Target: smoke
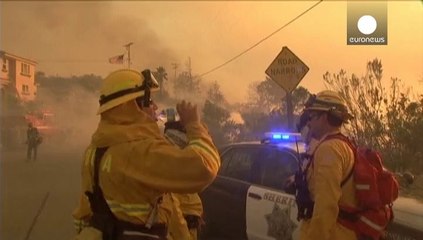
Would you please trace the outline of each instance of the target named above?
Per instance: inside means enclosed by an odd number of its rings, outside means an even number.
[[[43,134],[45,139],[42,147],[50,150],[59,151],[78,151],[82,153],[91,141],[91,137],[97,126],[100,117],[96,115],[98,107],[98,95],[79,86],[72,86],[67,93],[57,98],[57,94],[50,91],[55,90],[53,89],[40,87],[38,91],[38,101],[42,110],[48,111],[54,114],[46,121],[52,129],[51,131]]]
[[[110,72],[123,66],[108,63],[109,58],[126,52],[124,45],[130,42],[134,43],[131,47],[131,56],[132,68],[138,70],[149,68],[154,71],[158,66],[162,66],[166,69],[171,69],[170,63],[179,62],[180,56],[176,56],[175,52],[164,44],[157,34],[153,26],[147,23],[148,10],[140,9],[140,16],[127,16],[124,11],[117,11],[116,2],[100,1],[77,2],[65,1],[0,1],[1,28],[0,45],[2,50],[19,56],[37,61],[36,71],[41,71],[48,75],[55,75],[65,77],[73,75],[82,75],[91,73],[105,77]],[[96,114],[98,101],[97,96],[86,91],[82,88],[72,88],[58,100],[41,86],[37,94],[37,98],[44,99],[45,107],[55,113],[55,124],[66,131],[66,140],[53,143],[66,148],[84,146],[88,143],[98,121]],[[200,113],[205,100],[204,92],[199,93],[177,93],[178,99],[184,99],[198,104]],[[175,107],[176,102],[163,103],[160,109]],[[44,146],[50,143],[44,142]]]
[[[126,16],[124,12],[115,10],[114,2],[103,1],[99,2],[93,1],[86,2],[54,1],[41,2],[37,1],[0,1],[1,30],[0,41],[1,50],[29,59],[37,61],[36,71],[41,71],[48,75],[55,75],[65,77],[93,73],[104,77],[110,72],[124,66],[108,63],[108,58],[127,52],[123,45],[131,42],[135,43],[131,46],[131,56],[132,68],[139,70],[146,68],[154,69],[159,66],[167,68],[166,64],[176,61],[175,54],[161,42],[154,30],[146,22],[140,12],[140,17],[135,18]],[[85,90],[81,87],[72,87],[58,99],[49,89],[39,86],[36,100],[42,102],[42,109],[48,109],[54,113],[52,119],[54,127],[61,129],[62,133],[53,141],[47,139],[40,148],[51,147],[57,150],[86,147],[97,124],[99,119],[96,113],[98,105],[98,96]]]
[[[134,42],[131,48],[131,61],[135,69],[150,68],[175,61],[174,53],[170,49],[163,45],[155,32],[145,21],[142,17],[136,18],[130,18],[115,10],[112,2],[79,2],[57,1],[40,2],[36,1],[24,2],[1,1],[0,5],[1,9],[1,48],[7,52],[38,61],[37,71],[43,71],[50,75],[69,76],[73,74],[82,74],[93,73],[104,76],[117,68],[122,68],[122,65],[110,65],[107,58],[127,52],[123,45]]]

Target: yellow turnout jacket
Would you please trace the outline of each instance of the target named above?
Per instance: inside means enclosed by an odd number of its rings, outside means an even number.
[[[92,215],[87,197],[83,193],[92,190],[94,154],[97,147],[109,147],[103,157],[100,165],[99,180],[105,198],[111,210],[117,218],[137,224],[145,224],[149,215],[157,201],[165,193],[171,192],[180,193],[195,193],[199,192],[209,185],[215,178],[220,165],[220,157],[205,127],[198,122],[192,122],[186,126],[189,142],[187,147],[182,149],[168,142],[162,135],[156,123],[143,112],[135,111],[136,106],[127,104],[110,110],[104,113],[96,131],[93,135],[91,143],[86,151],[82,166],[82,192],[79,205],[73,212],[75,223],[79,229],[85,225]],[[172,209],[170,198],[163,198],[162,203],[158,205],[158,214],[155,222],[169,224]]]
[[[203,207],[201,199],[197,193],[188,193],[184,194],[178,193],[170,193],[169,195],[172,200],[173,204],[174,210],[172,214],[172,219],[169,225],[169,230],[170,234],[169,238],[172,240],[193,240],[197,239],[197,229],[188,229],[187,223],[184,217],[186,215],[192,215],[196,216],[201,217],[203,213]],[[186,136],[183,132],[175,131],[170,134],[170,130],[165,132],[165,138],[173,144],[183,148],[187,146]]]
[[[310,192],[311,198],[315,203],[312,218],[302,222],[300,233],[300,240],[312,240],[316,239],[323,240],[355,240],[356,236],[354,232],[339,224],[337,220],[340,205],[353,207],[357,206],[352,176],[341,188],[341,183],[348,175],[352,169],[354,161],[354,154],[348,144],[341,140],[337,139],[331,139],[322,142],[314,152],[314,157],[310,166],[307,172],[308,187]]]

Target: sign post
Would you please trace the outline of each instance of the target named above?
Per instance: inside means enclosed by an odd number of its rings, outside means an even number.
[[[308,66],[303,63],[288,47],[284,46],[281,51],[274,60],[269,66],[266,70],[265,73],[274,81],[286,91],[286,97],[288,125],[288,129],[293,129],[293,113],[292,92],[298,85],[303,78],[309,70]]]

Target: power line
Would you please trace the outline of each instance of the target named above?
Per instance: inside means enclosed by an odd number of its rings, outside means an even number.
[[[324,0],[320,0],[320,1],[316,3],[312,6],[291,20],[287,23],[270,34],[258,42],[232,58],[220,65],[204,73],[199,75],[199,77],[201,77],[217,70],[233,61],[239,57],[243,55],[269,38],[281,30],[286,27],[290,24],[295,21],[321,3]]]

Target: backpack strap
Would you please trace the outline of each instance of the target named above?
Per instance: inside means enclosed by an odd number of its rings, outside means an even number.
[[[92,193],[86,192],[86,194],[90,200],[91,208],[93,212],[92,223],[90,224],[103,232],[103,239],[117,239],[118,236],[122,234],[124,235],[129,234],[134,231],[138,234],[145,234],[151,236],[153,236],[158,239],[166,239],[167,231],[167,226],[164,224],[159,224],[155,223],[158,213],[158,206],[162,200],[162,196],[157,200],[146,224],[144,225],[140,225],[117,219],[114,215],[107,203],[99,183],[99,173],[101,160],[108,148],[109,147],[96,148],[94,162],[93,191]]]
[[[101,189],[99,183],[99,168],[101,160],[108,148],[109,147],[105,147],[101,148],[96,148],[95,154],[94,165],[94,174],[93,181],[94,183],[93,188],[94,186],[93,190],[96,191],[95,189]]]
[[[353,165],[350,171],[344,180],[342,180],[341,185],[342,188],[351,177],[352,177],[354,170],[356,160],[357,148],[351,141],[351,140],[341,133],[336,133],[338,134],[334,134],[326,136],[319,144],[319,145],[325,141],[332,139],[338,139],[348,144],[348,145],[353,152],[354,156],[354,160]],[[314,152],[311,159],[311,160],[307,166],[307,169],[306,167],[307,170],[314,157]],[[318,145],[316,148],[317,149]]]
[[[348,180],[352,177],[354,171],[355,163],[355,159],[352,167],[352,168],[347,176],[341,183],[341,188],[345,185]]]
[[[92,212],[92,215],[90,219],[90,225],[95,228],[102,232],[102,239],[105,240],[117,239],[119,232],[116,227],[116,219],[106,201],[99,183],[99,172],[101,160],[108,148],[107,147],[103,148],[96,148],[95,153],[94,160],[93,179],[92,192],[86,190],[85,195],[87,196],[90,203],[90,207]]]

